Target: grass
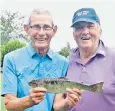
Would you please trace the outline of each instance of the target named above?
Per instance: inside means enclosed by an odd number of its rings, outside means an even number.
[[[6,111],[5,107],[3,103],[3,97],[0,96],[1,104],[1,111]],[[0,72],[0,88],[1,90],[2,78],[1,80],[2,74]]]
[[[3,103],[3,98],[1,98],[1,111],[6,111],[5,107]]]

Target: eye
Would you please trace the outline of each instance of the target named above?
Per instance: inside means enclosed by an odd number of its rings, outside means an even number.
[[[93,24],[88,24],[87,27],[90,28],[95,28],[95,25]]]
[[[84,27],[80,26],[76,26],[75,29],[82,29]]]
[[[39,30],[44,29],[42,30],[48,31],[53,29],[53,25],[52,27],[48,25],[44,25],[42,26],[38,25],[34,25],[32,26],[28,26],[32,29]]]
[[[43,28],[45,29],[43,30],[49,30],[53,29],[53,27],[46,25],[45,24]]]
[[[73,28],[75,28],[75,32],[76,31],[83,29],[83,26],[81,25],[77,25]]]
[[[51,26],[47,25],[44,25],[44,28],[49,28]]]
[[[30,26],[30,28],[34,29],[38,29],[42,28],[38,25],[32,25],[34,26]]]
[[[38,25],[34,25],[33,28],[38,29],[40,29],[40,26]]]

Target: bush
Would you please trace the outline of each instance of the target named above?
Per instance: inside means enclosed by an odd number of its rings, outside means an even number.
[[[17,40],[15,41],[10,41],[5,44],[1,46],[1,59],[0,57],[1,61],[1,68],[3,65],[3,61],[4,57],[6,54],[19,48],[21,48],[25,46],[26,46],[26,44],[21,42]]]
[[[68,57],[69,53],[70,55],[70,50],[66,47],[65,47],[61,49],[62,50],[58,52],[59,54],[63,56]]]

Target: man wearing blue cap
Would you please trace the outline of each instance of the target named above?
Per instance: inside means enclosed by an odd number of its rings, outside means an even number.
[[[78,47],[74,49],[72,54],[70,55],[69,60],[69,66],[67,74],[67,78],[69,78],[69,79],[86,85],[90,85],[95,84],[100,82],[104,82],[102,89],[102,93],[96,93],[88,91],[83,91],[80,101],[77,101],[75,107],[71,108],[71,111],[115,111],[115,52],[111,49],[105,46],[101,39],[100,39],[102,31],[100,23],[100,20],[98,16],[93,8],[82,8],[75,12],[74,16],[73,17],[72,24],[74,40],[75,40],[78,46]]]
[[[67,75],[68,78],[72,80],[76,81],[83,84],[90,85],[95,84],[99,82],[104,82],[103,87],[103,91],[100,95],[100,93],[95,93],[88,91],[83,91],[83,93],[81,99],[76,106],[76,107],[73,108],[72,111],[115,111],[115,52],[113,52],[110,48],[106,47],[105,46],[101,39],[100,39],[102,31],[100,23],[100,20],[98,16],[93,8],[82,8],[75,12],[74,16],[73,17],[72,24],[74,40],[75,40],[78,46],[75,50],[74,48],[72,55],[70,55],[69,62],[69,67]]]

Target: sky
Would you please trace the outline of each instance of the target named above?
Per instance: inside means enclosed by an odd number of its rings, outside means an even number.
[[[114,26],[115,24],[115,1],[113,0],[0,0],[1,1],[0,8],[2,10],[9,10],[13,12],[19,11],[22,15],[25,15],[29,13],[32,9],[37,8],[42,8],[47,10],[50,11],[53,16],[54,22],[58,27],[58,30],[56,34],[52,40],[51,44],[51,48],[55,50],[55,51],[59,51],[62,48],[66,46],[67,42],[69,42],[71,47],[71,48],[75,48],[77,46],[73,38],[73,31],[71,27],[72,19],[74,12],[80,8],[86,7],[90,7],[95,9],[100,19],[101,23],[102,30],[102,34],[101,38],[107,46],[111,47],[115,47],[115,34],[114,36],[115,30]]]

